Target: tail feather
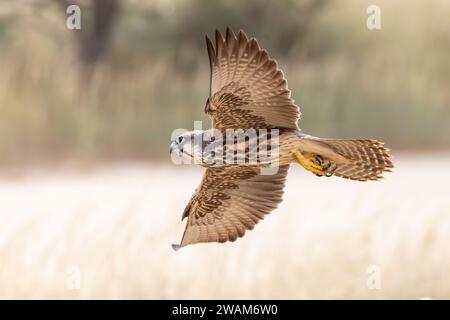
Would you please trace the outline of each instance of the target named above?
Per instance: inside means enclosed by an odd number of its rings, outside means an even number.
[[[376,140],[366,139],[323,139],[313,137],[306,139],[307,150],[312,153],[320,155],[333,163],[337,165],[334,175],[344,178],[361,181],[374,180],[378,180],[382,178],[384,172],[390,172],[394,166],[389,154],[390,150],[384,147],[384,143]]]

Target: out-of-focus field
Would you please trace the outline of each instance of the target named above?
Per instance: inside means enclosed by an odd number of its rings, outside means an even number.
[[[395,157],[396,169],[381,182],[361,183],[333,178],[328,179],[316,177],[294,165],[289,174],[284,200],[280,207],[243,238],[234,243],[195,245],[174,252],[169,245],[180,240],[184,226],[180,222],[182,210],[201,177],[202,169],[196,167],[126,163],[81,170],[68,167],[21,170],[15,176],[10,169],[1,173],[0,188],[0,298],[317,298],[450,298],[450,251],[448,247],[450,240],[450,154]],[[367,287],[368,268],[375,265],[381,272],[381,288],[373,291]]]

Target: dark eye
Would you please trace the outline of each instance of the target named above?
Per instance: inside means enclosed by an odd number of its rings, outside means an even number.
[[[184,138],[181,136],[180,135],[177,139],[177,142],[181,144],[183,142]]]

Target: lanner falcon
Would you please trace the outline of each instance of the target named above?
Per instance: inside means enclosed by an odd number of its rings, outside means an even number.
[[[276,61],[270,58],[266,50],[261,49],[254,37],[249,39],[242,30],[236,34],[227,27],[225,38],[217,30],[215,47],[206,35],[206,42],[210,63],[210,92],[204,110],[212,120],[212,129],[204,131],[191,131],[176,137],[170,146],[171,156],[198,163],[206,168],[202,181],[183,212],[182,219],[188,218],[183,236],[179,245],[173,245],[174,249],[197,243],[234,241],[250,230],[282,201],[283,189],[290,164],[296,162],[318,176],[335,176],[360,181],[377,180],[394,166],[383,142],[370,139],[324,139],[301,133],[297,123],[300,116],[299,108],[293,101],[282,71],[278,67]],[[249,156],[264,149],[272,155],[267,158]],[[244,140],[240,140],[237,133],[245,132]],[[239,146],[243,151],[243,157],[237,157]],[[227,139],[230,131],[233,138]]]

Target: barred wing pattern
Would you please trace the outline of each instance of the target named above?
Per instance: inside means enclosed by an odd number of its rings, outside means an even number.
[[[269,175],[261,175],[258,167],[245,166],[239,167],[207,168],[199,188],[189,202],[183,214],[183,218],[188,218],[187,225],[180,244],[172,247],[176,249],[191,244],[202,242],[219,242],[234,241],[245,234],[246,230],[251,230],[267,214],[277,207],[282,200],[283,191],[289,166],[280,166],[277,174]]]
[[[206,41],[211,68],[210,95],[205,107],[205,111],[212,119],[213,127],[221,130],[230,129],[242,129],[281,128],[298,130],[297,122],[300,116],[300,112],[298,107],[291,98],[291,93],[287,86],[287,82],[281,70],[278,69],[276,61],[270,58],[266,50],[261,49],[254,38],[248,39],[243,31],[239,31],[237,37],[232,30],[227,28],[225,40],[220,32],[216,31],[216,48],[207,36]]]

